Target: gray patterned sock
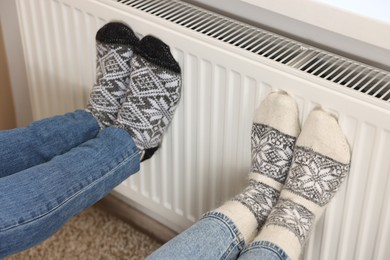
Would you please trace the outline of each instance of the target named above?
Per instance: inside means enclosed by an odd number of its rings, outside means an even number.
[[[149,159],[161,144],[163,134],[172,120],[173,116],[181,95],[181,80],[180,67],[173,57],[168,46],[160,40],[152,36],[145,36],[140,42],[135,50],[135,54],[132,58],[130,63],[132,68],[129,89],[125,100],[119,112],[115,125],[128,131],[140,151],[142,160]]]
[[[244,191],[237,195],[230,201],[227,202],[216,210],[223,213],[233,220],[243,235],[246,242],[252,240],[264,223],[272,208],[278,200],[280,191],[285,181],[291,162],[296,138],[300,131],[298,117],[298,110],[295,101],[288,95],[277,93],[271,93],[263,102],[256,112],[255,119],[252,128],[251,142],[252,152],[252,163],[251,172],[249,175],[249,184]]]
[[[117,114],[126,95],[128,87],[130,75],[130,59],[133,54],[133,48],[139,41],[130,28],[123,24],[118,22],[112,22],[103,26],[96,34],[97,66],[97,75],[96,82],[93,86],[87,106],[86,111],[90,112],[95,117],[102,128],[112,125],[117,117]]]
[[[302,250],[302,248],[310,234],[315,223],[322,214],[326,206],[334,196],[349,171],[350,153],[348,144],[335,118],[323,111],[319,110],[314,110],[309,116],[298,139],[294,152],[294,158],[285,185],[282,190],[279,200],[276,205],[272,210],[263,228],[254,241],[269,241],[281,247],[288,255],[292,259],[298,259]]]

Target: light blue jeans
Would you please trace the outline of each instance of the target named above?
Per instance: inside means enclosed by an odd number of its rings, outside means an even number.
[[[255,259],[274,260],[285,260],[289,259],[286,253],[276,245],[267,241],[257,241],[246,246],[242,235],[234,223],[225,215],[219,212],[212,211],[205,214],[202,218],[189,228],[162,246],[146,259],[151,260],[196,259],[208,260],[221,259],[227,259],[251,260]]]
[[[140,162],[138,150],[129,134],[122,129],[110,127],[100,130],[95,118],[85,111],[79,111],[34,122],[29,127],[5,131],[0,131],[0,258],[20,251],[37,244],[48,238],[59,229],[73,216],[98,201],[124,180],[139,170]],[[240,232],[229,218],[221,213],[209,212],[200,220],[187,230],[170,241],[148,258],[153,259],[288,259],[283,250],[268,242],[258,242],[246,246]]]

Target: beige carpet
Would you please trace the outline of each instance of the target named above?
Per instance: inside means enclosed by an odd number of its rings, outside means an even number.
[[[158,242],[119,219],[97,207],[92,207],[75,217],[53,236],[44,242],[34,247],[15,255],[5,258],[5,260],[26,260],[30,259],[37,260],[67,260],[80,259],[84,260],[109,259],[143,259],[161,245]]]

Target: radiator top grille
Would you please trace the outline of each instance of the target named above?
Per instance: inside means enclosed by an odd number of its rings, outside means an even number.
[[[237,47],[285,65],[326,80],[349,88],[384,101],[390,102],[390,73],[386,71],[333,54],[298,42],[218,14],[206,10],[180,1],[172,0],[112,0],[148,13],[198,32]]]

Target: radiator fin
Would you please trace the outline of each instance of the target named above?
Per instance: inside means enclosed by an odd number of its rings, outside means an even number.
[[[225,17],[177,0],[131,0],[129,1],[111,0],[148,13],[180,25],[261,56],[300,70],[314,76],[319,77],[339,85],[344,86],[380,100],[390,102],[390,73],[365,64],[350,60],[342,57],[289,39],[244,23]]]

